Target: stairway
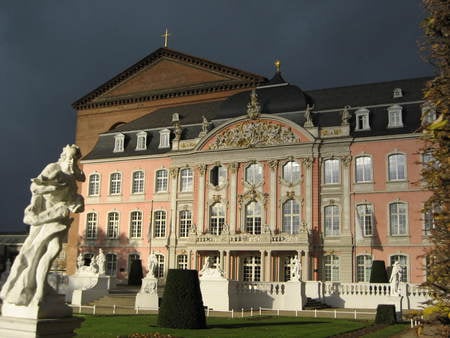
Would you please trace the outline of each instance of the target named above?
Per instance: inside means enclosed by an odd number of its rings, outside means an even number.
[[[323,303],[318,300],[307,297],[307,301],[304,307],[304,309],[321,309],[330,308],[330,306],[324,303]]]

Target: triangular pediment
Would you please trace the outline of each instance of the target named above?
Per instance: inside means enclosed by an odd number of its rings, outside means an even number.
[[[72,105],[77,109],[106,102],[120,105],[125,100],[132,101],[134,97],[142,100],[163,98],[168,95],[190,95],[208,90],[213,91],[228,89],[250,83],[257,84],[266,80],[264,77],[243,71],[165,48],[161,48],[127,69],[77,101]]]

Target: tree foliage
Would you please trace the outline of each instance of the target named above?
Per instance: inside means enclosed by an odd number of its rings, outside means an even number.
[[[425,41],[421,48],[425,51],[427,60],[434,66],[436,73],[435,77],[427,83],[424,93],[425,101],[430,103],[429,108],[425,110],[422,117],[423,131],[425,142],[425,151],[429,153],[431,160],[424,164],[422,174],[426,185],[432,194],[426,202],[424,212],[433,214],[433,227],[431,231],[430,239],[432,246],[427,252],[427,278],[425,285],[431,288],[434,294],[434,302],[447,313],[450,309],[449,291],[450,287],[450,202],[450,155],[449,150],[450,146],[449,95],[449,80],[450,6],[447,0],[422,0],[428,14],[422,25],[425,35]],[[428,122],[429,114],[436,114],[435,122]]]

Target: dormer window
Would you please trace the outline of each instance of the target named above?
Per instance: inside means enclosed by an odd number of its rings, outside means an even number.
[[[369,117],[369,110],[365,108],[363,108],[356,111],[355,114],[356,123],[355,128],[356,131],[370,130]]]
[[[393,98],[399,98],[403,97],[403,93],[401,88],[394,88],[393,93]]]
[[[137,138],[136,149],[137,151],[142,150],[146,150],[147,146],[147,133],[143,131],[137,133]]]
[[[124,147],[125,135],[120,133],[114,136],[114,148],[113,152],[122,152],[124,151]]]
[[[164,129],[159,131],[160,135],[160,139],[159,148],[169,148],[170,146],[170,130],[168,129]]]
[[[402,116],[402,107],[398,105],[394,105],[388,108],[388,124],[387,128],[396,128],[403,127]]]
[[[436,110],[434,106],[431,103],[427,102],[422,105],[421,111],[422,125],[425,126],[426,126],[432,123],[436,120]]]

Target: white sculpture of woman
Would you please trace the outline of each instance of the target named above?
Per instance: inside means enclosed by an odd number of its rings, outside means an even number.
[[[391,290],[391,294],[394,295],[398,295],[399,291],[399,284],[401,280],[402,272],[402,268],[399,262],[397,260],[393,265],[391,274],[390,278]]]
[[[101,248],[100,247],[99,252],[96,258],[96,262],[98,266],[98,271],[99,275],[104,275],[105,273],[105,268],[106,258]]]
[[[149,255],[148,260],[148,271],[149,271],[147,276],[151,278],[156,278],[156,269],[158,265],[158,259],[155,253],[153,252]]]
[[[80,270],[84,265],[84,258],[82,253],[80,253],[77,257],[77,269]]]
[[[292,260],[291,267],[292,265],[292,271],[291,276],[292,276],[291,280],[300,280],[301,278],[301,262],[298,256],[295,256]]]
[[[46,166],[39,176],[31,180],[30,189],[32,193],[31,203],[24,210],[24,223],[31,225],[30,232],[13,264],[9,277],[1,290],[0,297],[6,303],[25,306],[38,305],[41,301],[44,293],[51,288],[47,283],[47,274],[53,261],[61,250],[62,242],[73,219],[69,216],[71,211],[78,213],[84,211],[84,204],[83,197],[77,193],[77,181],[84,181],[85,177],[77,163],[81,156],[79,148],[75,145],[67,145],[63,150],[58,162],[52,163]]]

